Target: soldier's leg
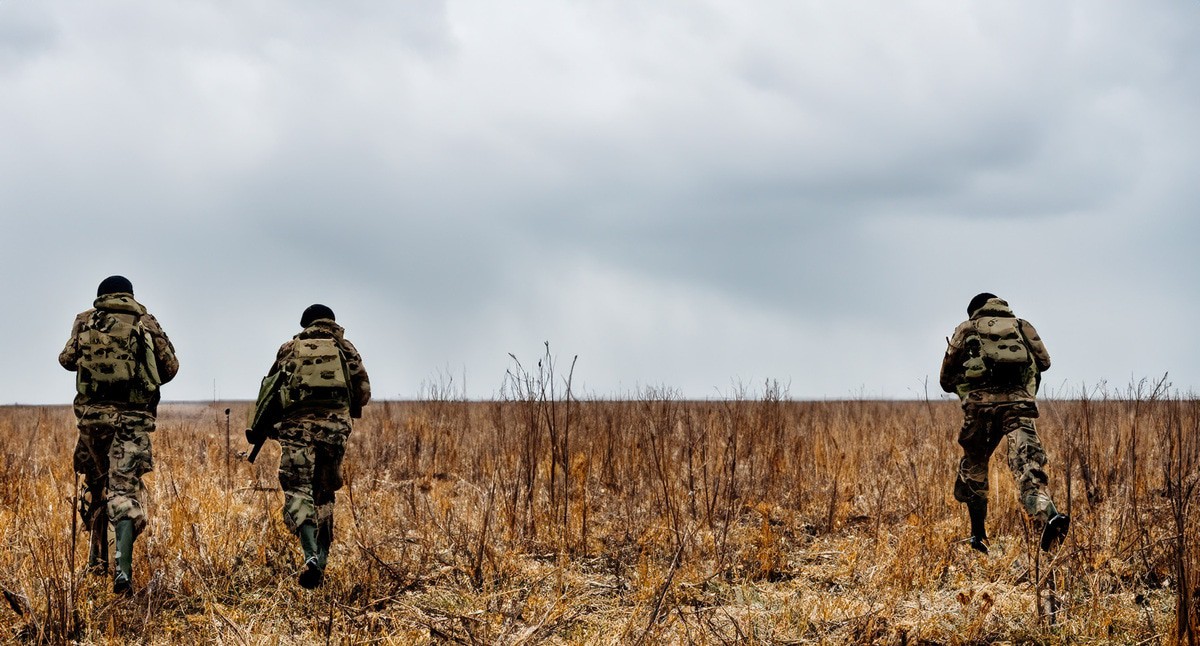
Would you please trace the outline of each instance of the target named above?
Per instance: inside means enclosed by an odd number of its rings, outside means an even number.
[[[145,487],[141,477],[153,470],[150,434],[155,430],[155,419],[150,413],[137,411],[120,412],[119,422],[109,450],[109,473],[107,509],[110,521],[114,525],[124,520],[131,521],[135,538],[146,528],[147,519],[143,505]]]
[[[322,575],[318,560],[316,520],[316,510],[313,497],[313,484],[316,451],[312,441],[312,425],[306,421],[281,425],[279,436],[281,451],[279,478],[284,494],[283,518],[288,529],[299,537],[303,555],[303,564],[299,579],[300,586],[310,589],[321,585]]]
[[[89,550],[88,569],[95,573],[104,574],[108,567],[108,517],[106,507],[106,489],[109,466],[109,452],[115,428],[111,423],[104,423],[94,415],[84,416],[79,421],[79,435],[73,457],[74,471],[83,476],[84,482],[79,501],[79,511],[83,526],[89,534]]]
[[[155,418],[150,413],[139,411],[121,411],[109,454],[110,469],[107,511],[114,529],[116,572],[114,578],[114,592],[127,593],[132,592],[132,550],[135,539],[146,527],[147,519],[144,507],[145,488],[142,477],[153,469],[150,436],[155,427]]]
[[[1042,524],[1040,546],[1043,551],[1050,551],[1060,543],[1069,531],[1070,519],[1067,515],[1058,512],[1047,490],[1047,478],[1044,468],[1047,461],[1046,455],[1035,429],[1033,419],[1029,417],[1014,417],[1011,423],[1014,428],[1009,437],[1008,450],[1008,464],[1018,484],[1020,499],[1027,513]]]
[[[345,432],[325,433],[316,444],[317,452],[314,479],[314,500],[317,517],[317,538],[319,551],[318,555],[320,567],[325,568],[334,533],[334,505],[336,497],[336,491],[342,487],[341,467],[345,451]]]
[[[1047,461],[1047,457],[1034,425],[1034,419],[1030,417],[1012,416],[1006,422],[1010,430],[1007,445],[1007,464],[1013,475],[1017,485],[1019,499],[1027,514],[1043,522],[1047,521],[1058,512],[1047,490],[1048,479],[1044,468]]]
[[[989,479],[988,466],[991,456],[999,442],[1000,436],[994,432],[995,417],[989,409],[978,407],[964,407],[964,422],[957,439],[963,450],[963,456],[958,467],[954,489],[955,499],[968,505],[981,502],[986,504],[989,490]]]
[[[986,522],[989,486],[988,469],[990,458],[1000,440],[1000,433],[996,432],[996,415],[990,407],[964,406],[964,422],[958,440],[963,449],[964,455],[960,462],[954,488],[954,498],[967,506],[971,528],[970,547],[986,554],[988,550],[987,545]]]
[[[307,428],[302,425],[281,427],[278,440],[281,448],[281,453],[278,477],[284,494],[283,519],[288,530],[293,533],[298,533],[300,526],[307,522],[316,523],[316,513],[313,497],[313,480],[315,461],[315,451]]]

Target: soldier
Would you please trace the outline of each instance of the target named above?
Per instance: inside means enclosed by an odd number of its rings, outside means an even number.
[[[1046,455],[1033,423],[1039,412],[1035,400],[1041,373],[1050,368],[1050,357],[1037,332],[1029,322],[1015,317],[1007,302],[990,293],[981,293],[971,300],[967,309],[969,318],[955,329],[942,362],[939,385],[946,391],[956,393],[962,401],[964,421],[958,440],[964,451],[954,487],[955,499],[967,505],[971,527],[970,547],[988,554],[985,526],[988,500],[988,466],[990,457],[1002,438],[1007,436],[1007,463],[1019,487],[1019,498],[1027,513],[1043,526],[1040,548],[1049,552],[1069,530],[1070,517],[1058,512],[1047,491]]]
[[[299,537],[305,562],[298,579],[301,586],[310,589],[321,585],[333,534],[335,492],[342,487],[341,466],[352,418],[359,418],[370,397],[370,384],[361,357],[335,320],[334,312],[325,305],[315,304],[304,310],[300,322],[303,330],[281,346],[267,378],[279,372],[279,396],[282,420],[275,426],[281,449],[279,480],[284,493],[283,518],[288,529]]]
[[[132,593],[132,542],[146,527],[142,476],[153,469],[150,435],[155,429],[159,386],[174,379],[179,367],[173,346],[153,315],[134,298],[131,281],[121,276],[111,276],[100,282],[93,308],[76,316],[70,337],[58,360],[65,369],[76,372],[77,393],[73,402],[80,432],[74,454],[74,470],[86,478],[79,511],[90,534],[89,571],[104,574],[108,567],[108,527],[112,525],[116,546],[113,591],[122,594]]]

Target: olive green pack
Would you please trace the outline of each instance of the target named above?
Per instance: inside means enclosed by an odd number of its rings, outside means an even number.
[[[77,362],[77,392],[92,401],[107,402],[150,403],[161,384],[153,351],[153,340],[136,315],[96,310],[89,319],[79,337],[80,356]]]
[[[349,405],[350,397],[348,371],[344,357],[336,341],[331,338],[308,338],[294,340],[291,354],[285,361],[286,382],[281,390],[283,409],[290,409],[299,405],[312,405],[341,407]]]
[[[967,360],[963,363],[965,376],[970,383],[986,382],[991,385],[1019,385],[1028,378],[1028,371],[1034,362],[1018,319],[1011,317],[982,317],[972,321],[974,331],[966,337]]]

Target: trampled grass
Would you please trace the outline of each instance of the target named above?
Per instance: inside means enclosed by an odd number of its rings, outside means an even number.
[[[135,597],[115,598],[108,579],[85,575],[86,538],[72,522],[74,420],[68,407],[0,408],[0,581],[8,607],[0,606],[0,637],[30,642],[133,643],[788,644],[1175,643],[1189,634],[1177,604],[1191,604],[1192,631],[1200,611],[1200,490],[1200,402],[1169,397],[1159,390],[1044,402],[1039,427],[1050,456],[1051,493],[1074,517],[1070,539],[1050,557],[1036,551],[1037,533],[1022,518],[1001,452],[992,460],[992,555],[981,557],[960,541],[966,534],[965,511],[950,497],[961,415],[955,402],[792,402],[772,384],[761,395],[708,402],[680,401],[668,391],[648,391],[632,401],[543,399],[544,381],[513,379],[504,402],[463,402],[434,393],[426,401],[371,404],[351,437],[336,514],[337,532],[325,586],[311,593],[296,586],[299,547],[282,525],[276,475],[279,448],[270,442],[255,466],[226,456],[226,403],[163,405],[154,442],[155,471],[147,476],[151,523],[135,547]],[[233,448],[241,451],[247,404],[232,404]]]

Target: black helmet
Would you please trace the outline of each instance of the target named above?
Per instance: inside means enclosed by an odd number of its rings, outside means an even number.
[[[331,308],[322,304],[313,304],[304,310],[300,322],[301,326],[307,328],[317,319],[324,319],[335,320],[335,315]]]
[[[132,294],[133,292],[131,281],[124,277],[119,275],[114,275],[106,278],[99,284],[97,291],[97,297],[117,293],[127,293]]]
[[[994,294],[985,292],[977,295],[972,299],[967,307],[968,318],[977,310],[983,306],[990,299],[998,297]]]

